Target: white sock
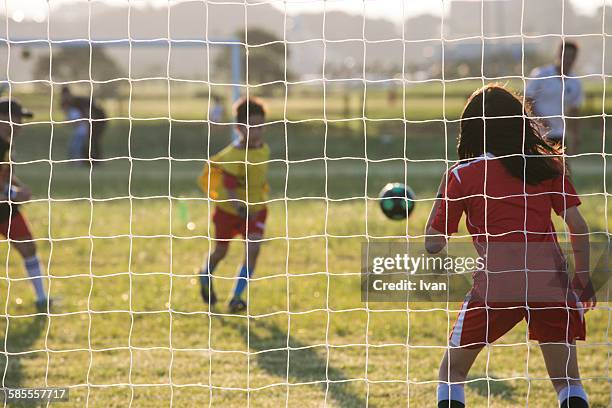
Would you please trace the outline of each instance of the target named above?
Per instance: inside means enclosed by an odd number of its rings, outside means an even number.
[[[582,399],[586,402],[588,402],[587,396],[582,386],[580,385],[570,385],[560,390],[558,394],[558,398],[560,403],[571,397],[577,397]]]
[[[24,264],[28,274],[30,277],[36,293],[37,301],[41,301],[46,300],[47,296],[43,286],[43,282],[41,276],[41,265],[38,257],[35,255],[24,259]]]
[[[443,401],[452,400],[460,402],[465,404],[464,384],[456,384],[440,383],[437,390],[438,398],[438,402]]]

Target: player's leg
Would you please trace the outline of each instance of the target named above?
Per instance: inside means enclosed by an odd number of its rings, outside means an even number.
[[[70,141],[69,148],[69,159],[75,160],[82,159],[84,134],[80,127],[76,128]]]
[[[80,120],[75,123],[73,136],[70,142],[69,147],[69,159],[75,160],[79,160],[76,164],[82,165],[84,163],[81,160],[88,157],[89,151],[89,124],[84,120]]]
[[[101,140],[106,124],[105,122],[96,121],[92,123],[92,138],[91,155],[92,159],[99,160],[103,159]],[[94,162],[94,164],[99,164],[102,162]]]
[[[69,159],[73,160],[81,158],[80,157],[81,149],[80,142],[80,138],[79,134],[75,131],[69,143]]]
[[[22,257],[25,268],[35,291],[36,299],[36,304],[38,308],[46,308],[48,303],[47,294],[44,288],[42,273],[43,268],[37,255],[36,246],[29,227],[25,218],[21,213],[18,213],[11,218],[10,223],[7,220],[7,229],[6,234],[11,241],[12,247],[18,251]]]
[[[573,342],[568,344],[558,343],[540,343],[540,345],[549,376],[557,394],[561,408],[588,408],[588,399],[581,382],[578,365],[576,344]]]
[[[242,298],[243,293],[248,284],[248,281],[254,273],[255,266],[259,255],[262,235],[258,234],[249,234],[245,247],[246,251],[244,263],[241,267],[233,290],[233,294],[229,304],[230,310],[233,313],[239,312],[245,310],[247,306],[245,301]]]
[[[241,233],[247,237],[245,249],[246,250],[244,262],[240,269],[237,280],[235,284],[232,297],[229,306],[230,312],[235,313],[246,310],[247,304],[243,299],[242,295],[247,286],[248,281],[254,272],[256,263],[260,252],[261,241],[264,235],[265,224],[267,216],[267,208],[261,210],[245,224]]]
[[[214,249],[204,264],[200,274],[200,279],[201,295],[204,302],[210,304],[211,306],[215,304],[217,300],[213,287],[213,281],[212,277],[215,269],[221,260],[226,256],[231,238],[236,235],[236,224],[242,221],[239,217],[228,213],[216,207],[212,217],[212,221],[215,227],[215,236]]]
[[[81,150],[80,155],[81,158],[88,161],[91,159],[92,139],[92,133],[91,135],[92,129],[88,122],[87,125],[87,131],[86,135],[81,142],[80,147]],[[81,164],[88,165],[89,163],[84,162]]]
[[[216,267],[222,259],[226,256],[229,245],[229,241],[217,241],[213,250],[207,259],[200,273],[201,296],[204,302],[208,303],[212,306],[216,304],[217,299],[213,287],[212,276]]]
[[[449,341],[450,347],[444,357],[440,366],[437,402],[439,408],[460,408],[465,406],[464,385],[469,371],[478,354],[486,344],[491,344],[501,337],[523,319],[525,310],[518,308],[505,308],[500,305],[491,304],[468,297],[464,302],[451,332]]]
[[[573,305],[577,308],[568,308],[564,305],[543,303],[541,304],[533,304],[530,310],[528,322],[530,339],[538,341],[540,345],[549,375],[558,397],[561,408],[571,407],[580,408],[588,407],[588,400],[581,383],[578,365],[576,339],[584,339],[586,335],[586,328],[582,311],[578,309],[579,305]]]
[[[438,397],[437,395],[438,404],[438,408],[463,408],[465,404],[464,385],[469,371],[479,353],[483,347],[470,348],[462,347],[451,347],[446,352],[440,365],[439,374]]]

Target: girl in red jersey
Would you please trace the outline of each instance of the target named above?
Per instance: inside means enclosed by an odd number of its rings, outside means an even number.
[[[529,119],[530,113],[519,98],[502,86],[490,85],[475,92],[468,100],[461,118],[458,151],[460,163],[452,167],[442,180],[427,226],[425,245],[428,252],[437,253],[446,246],[448,237],[457,231],[461,215],[466,213],[466,225],[479,255],[484,258],[486,268],[473,273],[473,286],[464,303],[450,336],[448,348],[439,370],[438,407],[465,407],[464,387],[470,367],[483,347],[497,340],[525,318],[528,324],[530,338],[539,342],[550,378],[558,396],[560,407],[588,408],[587,397],[580,380],[575,341],[585,339],[584,311],[595,306],[595,300],[589,276],[589,242],[588,227],[577,207],[580,201],[568,176],[561,152],[547,143],[538,132],[537,124]],[[551,217],[552,211],[564,219],[570,234],[576,269],[575,277],[570,283],[565,260],[558,244]]]
[[[26,270],[35,292],[37,309],[42,312],[47,312],[54,301],[48,297],[43,282],[43,269],[37,254],[36,244],[25,216],[19,206],[31,200],[31,190],[15,176],[11,156],[13,138],[20,132],[23,118],[32,118],[32,113],[24,108],[16,100],[0,99],[0,236],[6,238],[10,246],[22,256]]]

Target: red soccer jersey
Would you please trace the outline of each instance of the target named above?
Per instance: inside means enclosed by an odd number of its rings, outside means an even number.
[[[507,171],[500,160],[490,154],[456,166],[450,170],[446,189],[432,224],[433,228],[448,235],[456,232],[462,213],[466,212],[466,225],[471,235],[476,249],[486,263],[486,270],[475,270],[473,276],[472,296],[491,301],[507,301],[523,303],[527,301],[564,301],[567,287],[566,260],[558,244],[551,217],[552,210],[561,215],[568,208],[581,204],[577,194],[569,179],[563,175],[534,185],[527,184]],[[526,275],[525,270],[534,272]]]
[[[453,346],[481,347],[495,341],[522,320],[527,320],[531,339],[546,342],[585,340],[586,328],[579,302],[568,283],[565,259],[558,245],[551,217],[552,210],[561,215],[568,208],[581,204],[576,192],[568,178],[562,175],[554,179],[544,181],[537,185],[530,185],[511,175],[493,155],[487,155],[450,169],[446,190],[432,224],[433,229],[449,234],[456,232],[462,214],[466,212],[466,225],[473,239],[476,250],[485,258],[486,268],[473,271],[473,284],[451,333],[450,342]]]
[[[462,213],[466,212],[466,225],[475,242],[556,242],[556,236],[551,217],[551,210],[560,215],[567,209],[581,204],[574,187],[568,177],[562,175],[554,179],[546,180],[536,185],[531,185],[512,175],[505,169],[500,160],[489,154],[450,169],[447,185],[431,227],[448,235],[457,232]]]

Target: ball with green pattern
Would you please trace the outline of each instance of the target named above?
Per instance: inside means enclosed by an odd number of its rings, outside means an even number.
[[[394,220],[400,220],[404,219],[410,215],[414,209],[415,205],[415,195],[411,188],[401,183],[388,183],[381,191],[379,195],[381,209],[387,218]]]

